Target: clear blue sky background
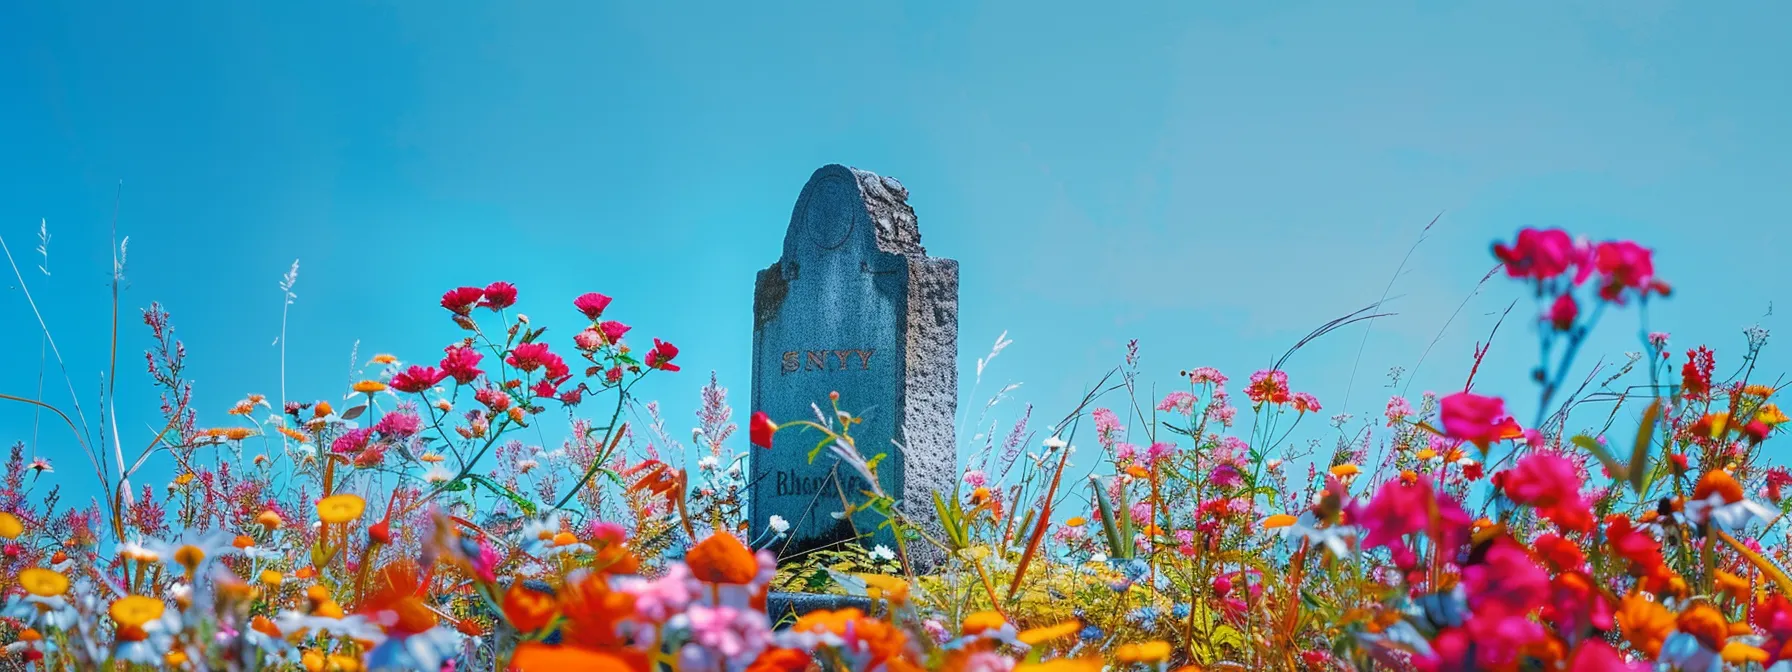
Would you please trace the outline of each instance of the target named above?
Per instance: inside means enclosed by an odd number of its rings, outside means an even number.
[[[1681,293],[1651,315],[1679,349],[1708,342],[1733,366],[1748,324],[1780,325],[1768,305],[1786,299],[1784,189],[1792,180],[1786,8],[1769,4],[1646,1],[1555,3],[1288,2],[1239,8],[1206,3],[627,3],[5,3],[0,20],[0,231],[23,266],[90,413],[106,350],[107,227],[118,181],[124,182],[119,234],[131,236],[119,416],[130,446],[146,442],[155,407],[139,362],[148,334],[132,317],[153,299],[172,310],[209,421],[248,391],[278,394],[279,276],[301,259],[288,354],[292,397],[341,398],[351,348],[430,360],[458,333],[435,303],[446,287],[505,279],[521,286],[523,311],[568,337],[572,296],[595,289],[615,296],[614,315],[683,347],[686,372],[643,390],[664,402],[675,436],[686,436],[708,370],[746,399],[753,273],[774,261],[797,192],[815,167],[837,161],[897,177],[910,188],[929,252],[961,260],[961,366],[966,373],[1004,329],[1016,342],[993,364],[984,392],[1014,380],[1043,417],[1058,417],[1138,337],[1149,382],[1175,384],[1177,369],[1214,364],[1241,381],[1319,323],[1378,299],[1427,220],[1445,213],[1393,286],[1395,312],[1370,330],[1346,410],[1379,414],[1388,367],[1411,369],[1436,338],[1412,392],[1460,385],[1473,347],[1520,289],[1496,280],[1449,320],[1493,263],[1488,244],[1525,226],[1560,226],[1595,237],[1633,237],[1658,250],[1658,269]],[[1305,350],[1288,365],[1295,385],[1342,409],[1365,331],[1355,327]],[[38,370],[38,334],[23,296],[9,276],[0,303],[0,390],[31,394]],[[1483,389],[1507,394],[1528,420],[1535,393],[1522,377],[1536,357],[1529,302],[1522,302],[1489,354]],[[67,433],[48,426],[41,442],[63,481],[91,493]],[[1610,319],[1586,359],[1637,349],[1634,312]],[[30,437],[31,411],[0,406],[0,440]],[[31,270],[39,218],[50,227],[50,278]],[[1767,371],[1787,370],[1784,343],[1769,348]],[[67,389],[53,376],[46,398],[66,405]]]

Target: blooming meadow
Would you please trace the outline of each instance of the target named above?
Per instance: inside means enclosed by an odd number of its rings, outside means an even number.
[[[1135,349],[1091,398],[1044,437],[1029,430],[1031,412],[964,452],[962,478],[925,512],[905,511],[876,489],[843,498],[839,515],[874,510],[896,529],[897,547],[849,545],[778,561],[748,530],[744,459],[783,432],[816,441],[812,459],[842,461],[874,483],[881,456],[860,451],[850,399],[836,397],[812,419],[750,416],[744,443],[714,376],[703,389],[694,455],[664,455],[664,418],[631,392],[647,376],[679,375],[677,346],[637,337],[599,293],[561,303],[589,325],[560,341],[513,311],[520,294],[510,283],[452,289],[440,298],[450,339],[440,353],[373,356],[353,386],[298,400],[249,394],[221,413],[195,407],[169,314],[156,304],[143,311],[147,374],[162,391],[161,433],[145,447],[125,446],[114,425],[87,439],[85,416],[11,394],[3,399],[46,409],[77,435],[85,454],[31,459],[14,443],[0,491],[0,638],[4,670],[963,670],[1792,670],[1792,550],[1779,523],[1792,508],[1792,471],[1764,460],[1763,448],[1789,420],[1753,367],[1767,336],[1756,329],[1720,376],[1716,352],[1643,330],[1642,351],[1608,378],[1569,379],[1582,344],[1605,317],[1638,315],[1670,294],[1646,248],[1629,241],[1589,243],[1557,230],[1525,230],[1492,248],[1512,285],[1534,297],[1541,358],[1533,374],[1537,418],[1513,418],[1501,393],[1476,387],[1484,349],[1466,364],[1462,388],[1387,401],[1384,416],[1360,429],[1338,419],[1332,448],[1289,440],[1323,408],[1281,365],[1234,380],[1212,367],[1179,372],[1178,390],[1141,399]],[[870,607],[768,615],[770,591],[831,592],[864,597]],[[69,504],[42,477],[91,469],[104,498]],[[150,460],[172,462],[178,475],[166,484],[132,480]],[[550,419],[567,427],[557,446],[529,443]],[[1572,411],[1593,402],[1612,409],[1594,426]],[[923,574],[908,560],[922,549],[945,560]]]

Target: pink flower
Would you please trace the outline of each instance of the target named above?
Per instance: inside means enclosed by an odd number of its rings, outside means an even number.
[[[969,470],[964,473],[962,479],[965,485],[973,488],[986,486],[987,478],[985,472],[981,470]]]
[[[1247,395],[1255,405],[1267,402],[1277,404],[1288,403],[1291,399],[1286,372],[1278,370],[1262,370],[1252,374],[1247,391]]]
[[[613,344],[619,343],[625,333],[632,328],[618,321],[605,321],[598,325],[598,327],[602,333],[606,342]]]
[[[1645,293],[1651,288],[1653,279],[1652,251],[1631,241],[1600,243],[1594,251],[1594,265],[1602,277],[1601,297],[1609,301],[1619,302],[1623,290],[1632,289]]]
[[[1224,386],[1228,378],[1216,369],[1211,367],[1200,367],[1188,373],[1191,384],[1199,384],[1208,383],[1218,386]]]
[[[1312,412],[1321,410],[1321,405],[1315,396],[1309,393],[1302,392],[1292,394],[1292,404],[1294,409],[1299,413]]]
[[[406,412],[394,412],[385,414],[375,426],[374,430],[386,436],[401,439],[406,439],[418,433],[421,428],[421,418],[414,413]]]
[[[1440,399],[1440,416],[1444,432],[1449,437],[1472,442],[1483,447],[1501,438],[1504,428],[1502,421],[1508,419],[1502,399],[1461,392]]]
[[[373,429],[363,428],[349,431],[338,437],[332,444],[331,451],[338,454],[348,454],[357,453],[366,448]]]
[[[452,377],[460,384],[466,384],[471,382],[484,372],[476,367],[483,355],[470,346],[452,345],[445,348],[445,356],[440,364],[446,375]]]
[[[574,336],[575,346],[580,350],[586,352],[594,352],[602,347],[605,342],[603,333],[592,327],[588,327]]]
[[[1578,307],[1571,293],[1562,293],[1550,307],[1547,319],[1554,328],[1559,331],[1567,331],[1572,327],[1578,315]]]
[[[1388,401],[1384,413],[1388,420],[1388,426],[1393,426],[1402,422],[1408,416],[1412,415],[1414,411],[1407,400],[1400,396],[1392,396]]]
[[[680,366],[670,363],[679,353],[678,348],[669,342],[664,342],[655,337],[653,347],[646,356],[645,361],[648,368],[657,369],[673,372],[681,371]]]
[[[574,302],[575,307],[590,320],[595,321],[599,319],[604,311],[611,302],[611,298],[599,293],[592,292],[584,294],[576,298]]]
[[[1472,614],[1464,626],[1477,645],[1477,659],[1483,666],[1494,667],[1511,662],[1523,646],[1541,640],[1545,635],[1543,627],[1530,619],[1531,614],[1545,604],[1550,596],[1549,576],[1516,542],[1501,538],[1488,550],[1482,563],[1470,566],[1461,571]]]
[[[1582,643],[1573,657],[1568,669],[1581,670],[1599,670],[1613,672],[1646,672],[1655,668],[1647,661],[1627,662],[1619,652],[1604,641],[1594,638],[1588,638]]]
[[[1121,430],[1120,422],[1114,412],[1105,408],[1098,408],[1092,414],[1096,429],[1098,441],[1105,444],[1116,441]]]
[[[517,297],[517,289],[512,283],[500,281],[489,284],[483,291],[484,300],[481,305],[495,312],[509,307],[515,304]]]
[[[687,566],[682,563],[673,563],[662,578],[650,580],[637,577],[630,577],[619,580],[619,590],[634,596],[636,615],[643,620],[654,623],[663,623],[672,616],[682,613],[697,595],[693,590],[693,581]]]
[[[475,400],[488,408],[494,413],[502,413],[508,409],[511,399],[509,395],[498,388],[487,386],[477,390],[475,394]]]
[[[1442,547],[1453,549],[1466,539],[1471,519],[1452,498],[1434,493],[1431,478],[1421,478],[1411,485],[1406,485],[1397,480],[1387,481],[1366,506],[1360,506],[1350,518],[1368,531],[1362,540],[1363,549],[1402,544],[1401,538],[1407,535],[1425,532],[1434,539],[1443,539]],[[1433,523],[1432,510],[1435,504],[1437,520]]]
[[[1186,415],[1192,413],[1193,406],[1198,400],[1196,396],[1188,392],[1182,391],[1168,393],[1157,406],[1156,410],[1164,412],[1174,412]]]
[[[1581,268],[1574,279],[1575,285],[1584,282],[1589,271],[1586,265],[1587,252],[1584,247],[1577,245],[1567,233],[1559,229],[1541,230],[1527,228],[1520,231],[1514,244],[1510,246],[1498,242],[1494,245],[1494,254],[1506,267],[1509,277],[1527,277],[1541,281],[1556,277],[1577,266]]]
[[[470,311],[483,297],[483,290],[476,287],[460,287],[449,291],[444,294],[440,303],[442,307],[451,311],[458,315],[467,315]]]
[[[1151,445],[1147,451],[1147,460],[1154,464],[1162,460],[1176,456],[1177,450],[1176,445],[1168,443],[1159,442]]]
[[[541,367],[550,353],[547,343],[535,342],[519,344],[512,349],[510,356],[506,359],[506,363],[525,372],[532,372]]]
[[[1594,523],[1590,509],[1579,493],[1583,482],[1574,463],[1558,455],[1547,453],[1533,453],[1522,458],[1511,471],[1496,474],[1496,482],[1515,503],[1535,507],[1540,515],[1566,530],[1583,532],[1591,530]]]
[[[413,365],[404,371],[395,375],[389,384],[391,388],[401,392],[410,393],[421,393],[441,382],[448,374],[431,367]]]
[[[772,643],[772,635],[765,615],[756,612],[739,610],[732,607],[692,604],[685,613],[689,621],[691,643],[684,647],[684,655],[706,661],[752,658]],[[693,665],[694,668],[708,669],[713,665]]]

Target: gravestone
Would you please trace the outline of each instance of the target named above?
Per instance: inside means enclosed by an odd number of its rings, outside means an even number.
[[[932,493],[951,489],[957,465],[954,420],[957,386],[957,261],[926,256],[906,189],[896,180],[837,164],[817,169],[797,199],[779,261],[757,274],[751,408],[766,412],[775,421],[816,420],[816,408],[831,416],[830,392],[838,392],[841,410],[864,419],[852,427],[854,442],[865,459],[887,452],[877,469],[880,485],[908,518],[936,539],[941,535]],[[826,449],[811,463],[807,456],[822,437],[815,431],[792,428],[777,433],[771,449],[753,448],[749,458],[749,509],[751,538],[764,538],[771,515],[779,515],[791,525],[788,536],[770,545],[782,557],[840,545],[859,534],[866,549],[881,544],[896,551],[894,536],[876,513],[862,512],[849,520],[833,518],[842,508],[841,491],[856,503],[864,501],[868,483]],[[909,545],[910,561],[924,569],[938,561],[930,545],[923,541]]]

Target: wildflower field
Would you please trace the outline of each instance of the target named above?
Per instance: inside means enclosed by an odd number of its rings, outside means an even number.
[[[714,377],[701,389],[700,458],[690,465],[641,448],[635,436],[664,430],[624,421],[638,380],[680,374],[679,348],[625,325],[627,296],[531,297],[506,282],[450,290],[440,298],[442,351],[373,356],[363,381],[296,400],[249,393],[231,408],[196,408],[168,312],[153,304],[115,337],[122,351],[147,342],[146,373],[162,391],[160,435],[132,446],[98,404],[82,412],[3,390],[6,404],[41,407],[84,451],[29,458],[23,436],[12,443],[0,494],[3,670],[965,670],[1635,670],[1792,669],[1792,552],[1780,520],[1792,509],[1792,471],[1763,457],[1787,421],[1773,376],[1754,369],[1767,333],[1748,331],[1743,349],[1724,355],[1639,329],[1642,352],[1605,379],[1568,377],[1591,330],[1635,319],[1671,294],[1646,247],[1629,241],[1587,242],[1560,230],[1525,230],[1491,247],[1512,293],[1535,301],[1515,327],[1535,330],[1540,344],[1533,389],[1489,390],[1477,385],[1483,351],[1461,361],[1461,388],[1389,400],[1373,431],[1343,432],[1328,451],[1289,441],[1298,423],[1319,421],[1323,401],[1301,391],[1299,371],[1178,371],[1179,388],[1155,399],[1142,396],[1133,354],[1047,437],[1016,423],[1006,441],[961,450],[962,476],[926,512],[904,511],[882,492],[849,493],[842,516],[871,510],[896,530],[897,547],[851,545],[778,561],[767,549],[777,538],[747,538],[745,459],[784,432],[814,443],[812,455],[873,476],[884,456],[854,440],[854,399],[837,397],[807,418],[773,418],[750,410],[744,438]],[[766,609],[770,591],[829,592],[869,597],[870,609],[825,610],[775,622]],[[567,337],[547,334],[514,311],[519,304],[580,313],[589,326]],[[64,501],[47,475],[96,479],[104,499]],[[172,483],[143,483],[138,473],[151,461],[175,464]],[[1504,399],[1535,394],[1539,417],[1512,418]],[[534,426],[551,421],[568,429],[557,445],[533,445]],[[1572,410],[1603,394],[1596,425]],[[925,573],[908,562],[922,552],[945,559]],[[1311,337],[1371,316],[1366,310],[1326,325]]]

